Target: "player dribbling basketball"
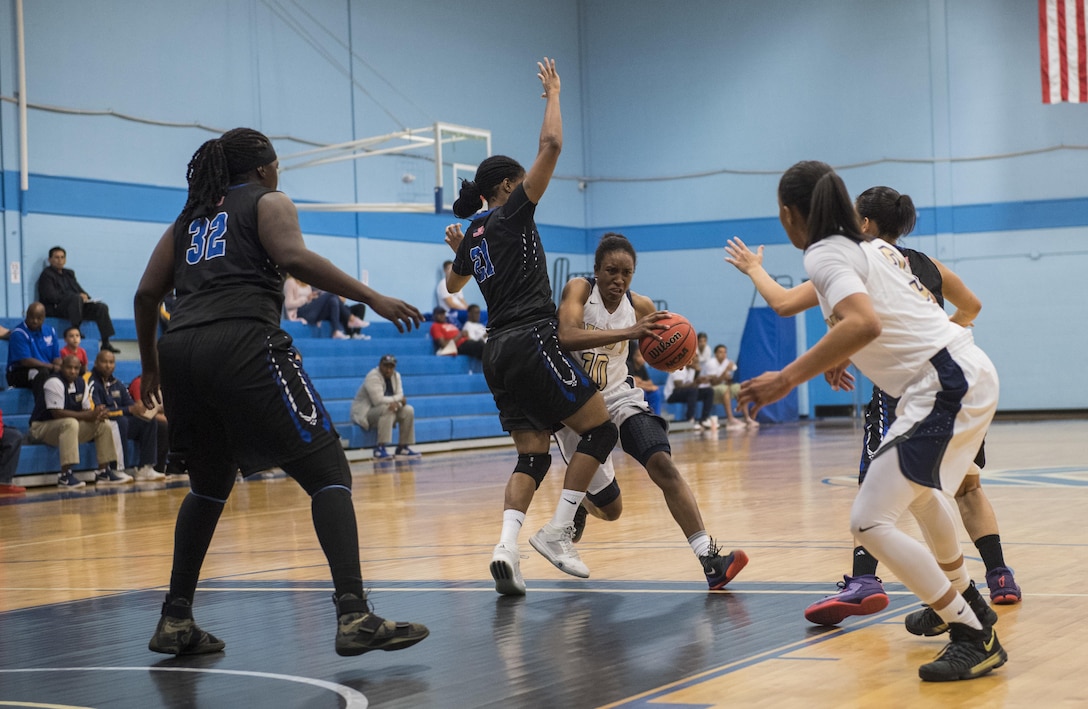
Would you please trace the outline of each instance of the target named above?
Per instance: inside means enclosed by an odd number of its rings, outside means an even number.
[[[749,559],[743,550],[733,550],[723,557],[706,530],[694,495],[672,460],[666,421],[650,411],[643,394],[628,375],[627,358],[630,342],[654,334],[669,313],[656,311],[650,299],[629,290],[636,266],[636,253],[629,241],[621,234],[610,233],[603,235],[595,252],[593,279],[573,278],[564,288],[559,311],[559,338],[561,346],[572,353],[601,390],[611,419],[619,428],[622,448],[645,468],[651,479],[661,490],[670,511],[702,566],[710,589],[721,589],[744,568]],[[590,481],[587,497],[596,516],[610,521],[618,518],[622,510],[622,501],[610,456]],[[564,458],[568,460],[578,444],[577,434],[565,428],[554,434]],[[579,510],[579,518],[584,526],[585,512]]]

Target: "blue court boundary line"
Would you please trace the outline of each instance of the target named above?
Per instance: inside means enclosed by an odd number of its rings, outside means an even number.
[[[18,174],[11,170],[0,173],[0,211],[21,211],[25,213],[170,224],[185,202],[187,189],[31,173],[29,190],[25,193],[18,192]],[[789,244],[776,216],[694,222],[583,228],[540,224],[547,249],[561,252],[592,253],[601,234],[611,230],[625,233],[639,251],[664,251],[720,248],[728,238],[737,234],[751,244]],[[1088,197],[972,204],[920,208],[914,235],[929,236],[941,233],[978,233],[1051,229],[1088,226]],[[457,219],[450,214],[322,213],[300,212],[303,231],[309,234],[439,244],[444,226]]]

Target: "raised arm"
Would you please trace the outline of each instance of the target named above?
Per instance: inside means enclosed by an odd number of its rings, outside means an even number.
[[[819,304],[814,286],[808,281],[787,289],[772,278],[762,266],[764,246],[760,245],[754,254],[739,237],[733,237],[727,241],[726,251],[728,256],[724,259],[750,278],[760,294],[777,314],[784,317],[795,315]]]
[[[544,58],[543,62],[538,62],[538,78],[542,81],[543,91],[542,96],[546,101],[544,118],[539,141],[538,155],[529,169],[523,182],[523,188],[529,200],[538,203],[546,190],[555,168],[562,146],[563,133],[559,98],[560,90],[560,79],[556,71],[554,59]]]
[[[950,317],[951,321],[964,327],[969,327],[980,312],[982,305],[980,300],[964,283],[960,277],[936,259],[932,259],[941,274],[942,280],[942,291],[946,300],[954,305],[957,309]]]

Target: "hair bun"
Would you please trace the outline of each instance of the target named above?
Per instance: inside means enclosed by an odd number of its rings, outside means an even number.
[[[453,211],[455,215],[461,218],[466,218],[471,216],[477,212],[482,206],[484,199],[480,189],[474,180],[463,180],[461,186],[458,198],[453,205]]]

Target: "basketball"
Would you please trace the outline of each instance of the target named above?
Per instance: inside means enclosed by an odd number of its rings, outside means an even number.
[[[650,366],[663,371],[675,371],[686,365],[696,356],[697,334],[689,321],[684,317],[673,312],[656,323],[665,325],[667,329],[654,331],[662,340],[649,335],[641,337],[639,347],[643,357]]]

